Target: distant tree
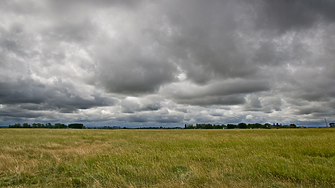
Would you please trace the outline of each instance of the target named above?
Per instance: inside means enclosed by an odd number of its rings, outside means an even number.
[[[205,129],[213,129],[213,128],[212,124],[206,124],[205,127]]]
[[[185,129],[194,129],[193,125],[192,124],[190,125],[185,124]]]
[[[268,123],[266,123],[260,128],[266,128],[270,129],[271,127],[272,126]]]
[[[63,128],[67,128],[67,126],[65,124],[57,123],[54,125],[54,128],[59,128],[59,129]]]
[[[259,123],[255,123],[254,126],[255,124],[255,128],[261,128],[262,125]]]
[[[290,126],[288,127],[292,128],[296,128],[298,127],[294,124],[290,124]]]
[[[204,129],[205,127],[205,125],[203,124],[196,124],[196,129]]]
[[[84,125],[83,124],[75,123],[73,124],[69,124],[68,126],[69,128],[78,129],[83,129],[84,127]]]
[[[46,126],[48,128],[53,128],[53,125],[51,123],[47,123]]]
[[[223,127],[223,125],[215,125],[214,123],[213,128],[214,129],[222,129]]]
[[[21,124],[19,123],[17,123],[13,125],[9,125],[9,128],[22,128]]]
[[[236,128],[236,125],[232,124],[227,124],[227,129],[232,129]]]
[[[239,123],[238,126],[238,128],[245,129],[247,128],[247,124],[243,123]]]
[[[263,126],[261,124],[257,123],[253,124],[248,124],[247,128],[252,128],[252,129],[256,128],[260,128]]]
[[[36,123],[33,123],[32,126],[32,128],[37,128],[38,127]]]
[[[23,126],[21,127],[26,128],[32,128],[30,124],[26,123],[23,123]]]

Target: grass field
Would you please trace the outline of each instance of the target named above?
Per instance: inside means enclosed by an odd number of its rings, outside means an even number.
[[[235,130],[86,130],[30,129],[0,129],[0,187],[7,187],[335,187],[335,129],[307,129]]]

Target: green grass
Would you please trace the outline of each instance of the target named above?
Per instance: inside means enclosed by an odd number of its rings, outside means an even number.
[[[335,187],[335,129],[300,129],[242,130],[84,130],[30,129],[0,129],[0,187],[7,187]]]

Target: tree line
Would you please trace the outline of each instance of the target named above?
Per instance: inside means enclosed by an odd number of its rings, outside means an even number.
[[[196,125],[191,124],[189,125],[185,124],[185,129],[236,129],[234,128],[243,129],[260,129],[281,128],[297,128],[296,124],[284,125],[277,123],[273,123],[272,125],[268,123],[262,124],[258,123],[250,124],[242,123],[238,123],[240,124],[226,124],[228,125],[222,124],[217,125],[215,124],[194,124]],[[78,123],[68,124],[68,125],[60,123],[55,123],[54,125],[50,123],[43,124],[39,123],[27,124],[29,123],[23,123],[22,125],[19,123],[15,123],[17,124],[7,126],[10,128],[41,128],[62,129],[70,128],[74,129],[93,128],[93,127],[86,127],[82,124]],[[139,129],[161,129],[164,127],[139,127],[141,128],[136,128]],[[99,127],[105,129],[109,128],[116,129],[116,128],[120,129],[121,127],[115,126],[113,127],[106,126],[102,127]],[[173,127],[177,129],[182,127]]]
[[[57,123],[53,125],[50,123],[43,124],[39,123],[27,124],[29,123],[24,123],[21,125],[20,123],[16,123],[16,124],[7,126],[10,128],[44,128],[61,129],[71,128],[74,129],[82,129],[86,127],[82,124],[76,123],[66,125],[66,124]]]
[[[225,125],[223,124],[219,125],[211,124],[198,124],[192,125],[194,124],[189,125],[185,124],[185,129],[233,129],[237,128],[242,129],[261,129],[280,128],[297,128],[296,124],[284,125],[277,123],[272,124],[272,125],[268,123],[262,124],[258,123],[250,124],[242,123],[238,123],[240,124],[229,124]]]

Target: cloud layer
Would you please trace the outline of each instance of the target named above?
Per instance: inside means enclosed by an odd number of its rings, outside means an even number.
[[[0,121],[3,126],[17,122],[82,122],[87,125],[160,126],[171,126],[195,123],[209,123],[268,122],[295,123],[303,125],[323,125],[324,117],[335,122],[335,12],[335,2],[326,0],[296,0],[288,1],[242,0],[208,1],[192,0],[176,1],[166,0],[154,1],[150,0],[78,1],[55,1],[19,0],[0,2]]]

